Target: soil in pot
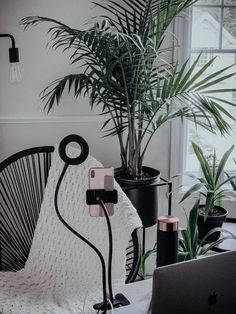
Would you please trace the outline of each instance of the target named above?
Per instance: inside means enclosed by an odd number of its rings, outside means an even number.
[[[222,227],[223,223],[225,220],[228,213],[229,212],[225,209],[219,206],[215,206],[213,214],[208,216],[205,222],[204,221],[204,216],[203,211],[204,209],[204,205],[200,205],[199,208],[198,216],[198,220],[197,222],[198,226],[199,236],[198,235],[199,240],[202,240],[208,232],[214,228],[221,227]],[[221,233],[219,232],[214,232],[214,233],[210,235],[207,239],[207,241],[215,241],[219,239]]]
[[[156,184],[160,179],[160,173],[158,170],[148,167],[143,167],[143,170],[146,174],[143,179],[135,180],[131,180],[126,178],[122,178],[121,172],[121,168],[115,169],[115,177],[117,181],[132,203],[136,209],[141,219],[142,223],[144,227],[148,227],[152,226],[156,224],[158,208],[158,188]]]

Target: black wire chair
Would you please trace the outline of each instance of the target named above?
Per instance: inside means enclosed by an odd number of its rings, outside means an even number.
[[[42,201],[50,167],[52,154],[54,150],[54,146],[46,146],[42,147],[37,147],[21,151],[9,157],[0,163],[0,271],[17,271],[23,268],[27,260],[31,246],[40,211]],[[133,282],[137,276],[140,264],[141,254],[141,250],[138,230],[134,230],[131,236],[128,247],[126,251],[126,283]]]

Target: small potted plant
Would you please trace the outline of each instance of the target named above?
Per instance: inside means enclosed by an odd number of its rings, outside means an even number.
[[[212,250],[217,246],[227,239],[236,239],[236,237],[230,231],[220,228],[214,228],[209,231],[201,241],[198,240],[198,226],[197,222],[198,218],[198,211],[200,199],[197,199],[194,205],[190,211],[188,217],[186,212],[185,212],[187,223],[186,228],[180,231],[179,239],[178,258],[178,262],[186,261],[189,260],[196,259],[207,254],[211,250]],[[149,256],[154,253],[158,254],[158,249],[156,243],[152,250],[147,251],[142,258],[141,265],[141,272],[145,278],[146,270],[146,261]],[[217,240],[209,243],[206,243],[210,237],[219,231],[224,232],[224,236]]]
[[[220,244],[225,240],[229,238],[236,238],[230,231],[217,227],[212,229],[205,235],[201,241],[198,240],[199,228],[197,223],[198,219],[198,214],[199,202],[199,198],[195,203],[191,210],[190,209],[189,218],[186,213],[187,225],[185,229],[181,230],[180,235],[179,244],[178,261],[184,261],[194,259],[206,254],[208,252],[213,249]],[[219,232],[223,232],[226,234],[213,242],[207,243],[210,237],[216,233],[217,235]]]
[[[216,155],[215,150],[213,154],[212,160],[209,160],[204,154],[202,150],[199,146],[194,143],[192,143],[193,150],[200,164],[201,171],[202,175],[199,177],[193,175],[189,176],[197,182],[185,193],[180,201],[180,203],[184,201],[194,193],[199,192],[200,196],[203,200],[203,204],[199,205],[198,212],[198,220],[197,220],[199,231],[198,239],[203,239],[208,232],[212,229],[217,227],[221,227],[228,213],[226,209],[221,206],[223,198],[227,190],[224,188],[226,183],[235,178],[236,176],[228,178],[222,181],[220,179],[224,173],[225,165],[234,147],[233,145],[229,150],[226,151],[219,162],[216,162]],[[213,241],[217,240],[220,236],[220,232],[216,232],[209,237],[208,238],[209,241]]]

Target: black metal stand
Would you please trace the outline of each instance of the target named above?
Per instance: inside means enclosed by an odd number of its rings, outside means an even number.
[[[167,186],[168,184],[168,216],[171,216],[172,202],[172,182],[167,180],[166,179],[161,177],[160,180],[162,182],[158,182],[151,185],[156,186]],[[146,233],[146,229],[144,226],[142,229],[142,255],[146,254],[145,253],[146,247],[145,249]]]

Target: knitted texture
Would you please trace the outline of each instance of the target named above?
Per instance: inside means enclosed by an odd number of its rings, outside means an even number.
[[[53,157],[43,201],[29,256],[25,268],[15,273],[9,272],[0,272],[0,314],[16,314],[75,313],[83,313],[95,313],[91,306],[95,303],[102,301],[102,272],[100,260],[94,251],[73,234],[59,221],[54,208],[54,198],[55,188],[64,165],[58,153],[58,146],[56,146]],[[61,215],[69,225],[88,239],[101,251],[106,262],[108,258],[108,233],[105,217],[91,217],[86,202],[86,191],[88,187],[88,172],[91,167],[102,167],[100,163],[89,155],[87,160],[79,166],[69,166],[61,185],[58,198],[58,204]],[[115,187],[118,191],[118,203],[115,207],[115,213],[110,218],[112,227],[114,248],[112,274],[114,291],[118,291],[120,285],[124,284],[125,278],[126,249],[131,234],[134,229],[141,226],[141,222],[134,208],[116,182]],[[78,156],[78,150],[72,147],[67,147],[70,157]]]

